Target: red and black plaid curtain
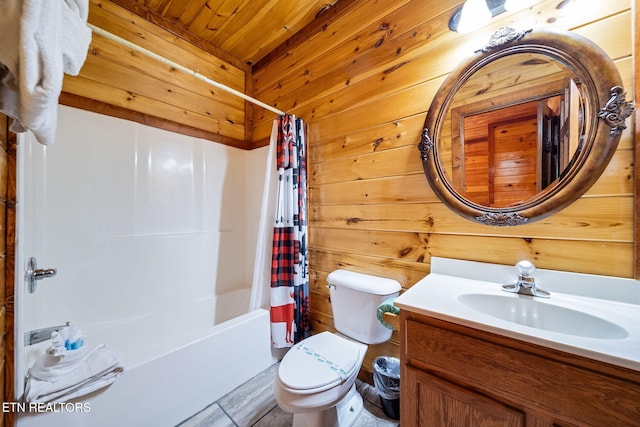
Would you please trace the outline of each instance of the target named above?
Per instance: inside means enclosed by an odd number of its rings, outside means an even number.
[[[271,273],[271,322],[272,342],[275,347],[289,347],[310,335],[309,310],[308,296],[309,292],[308,265],[306,184],[306,155],[304,125],[302,120],[290,115],[284,115],[277,118],[278,134],[276,150],[277,156],[276,165],[278,172],[278,181],[275,210]]]

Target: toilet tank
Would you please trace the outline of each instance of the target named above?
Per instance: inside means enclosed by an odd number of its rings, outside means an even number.
[[[329,287],[334,325],[339,332],[362,343],[373,344],[384,342],[390,339],[392,331],[383,326],[377,319],[377,307],[389,298],[398,296],[402,286],[396,280],[344,270],[335,270],[328,275],[327,279]]]

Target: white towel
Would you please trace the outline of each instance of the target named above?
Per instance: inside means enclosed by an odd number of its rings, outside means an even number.
[[[11,130],[15,132],[32,131],[40,143],[47,144],[54,142],[57,123],[57,105],[63,82],[63,73],[76,75],[85,61],[92,31],[86,25],[88,14],[88,0],[55,0],[51,1],[33,0],[2,0],[0,7],[0,26],[3,34],[0,43],[0,111],[14,118]]]
[[[88,17],[88,0],[65,0],[66,5],[63,9],[63,41],[62,45],[63,67],[64,73],[71,75],[77,75],[85,61],[89,45],[91,41],[91,31],[86,24]]]
[[[63,356],[54,356],[48,352],[37,360],[28,372],[23,400],[27,402],[57,403],[64,402],[76,397],[85,395],[113,383],[124,371],[124,366],[121,354],[103,344],[91,349],[83,347],[77,350],[67,351]]]

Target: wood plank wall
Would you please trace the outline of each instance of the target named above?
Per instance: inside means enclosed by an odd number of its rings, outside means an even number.
[[[3,401],[10,401],[13,394],[13,339],[14,335],[13,330],[13,294],[13,258],[8,247],[14,248],[14,228],[15,198],[11,199],[14,193],[10,188],[16,182],[10,176],[9,172],[11,160],[10,147],[14,147],[15,138],[10,135],[8,118],[0,113],[0,333],[2,337],[0,341],[0,388],[4,397]],[[13,414],[4,412],[0,418],[0,427],[13,425]]]
[[[397,279],[406,289],[429,272],[431,256],[510,264],[527,257],[539,268],[567,270],[632,278],[634,262],[633,125],[624,133],[616,153],[605,173],[587,193],[568,208],[539,222],[510,228],[481,225],[463,219],[447,209],[433,194],[424,176],[416,147],[430,101],[445,77],[461,59],[487,40],[491,33],[526,12],[497,16],[486,29],[464,36],[448,31],[447,22],[461,0],[435,2],[363,0],[355,3],[327,25],[324,31],[312,34],[302,43],[287,47],[286,53],[253,70],[255,97],[304,118],[309,126],[309,175],[311,299],[313,330],[333,330],[329,298],[325,286],[327,274],[338,267]],[[541,22],[572,30],[594,40],[613,58],[620,71],[629,94],[633,94],[633,48],[631,0],[596,1],[562,19],[559,0],[538,1],[532,10]],[[267,142],[272,116],[263,111],[255,111],[254,143],[258,146]],[[395,334],[390,343],[371,347],[362,369],[371,370],[372,359],[379,354],[399,355],[398,340]],[[482,42],[473,42],[478,35]]]
[[[634,258],[635,262],[634,267],[636,279],[640,279],[640,251],[639,247],[640,237],[640,201],[638,195],[640,191],[640,172],[636,166],[634,172],[635,195],[634,200],[634,229],[635,245]],[[634,27],[635,38],[633,42],[634,50],[634,55],[633,59],[635,72],[640,71],[640,35],[639,31],[640,27],[640,0],[634,0],[632,11],[632,16],[634,16]],[[635,160],[634,165],[640,164],[640,150],[638,147],[640,140],[640,126],[637,124],[640,123],[640,108],[636,108],[635,113],[635,121],[636,125],[634,130],[635,142],[634,158]],[[640,85],[637,77],[634,83],[634,97],[637,107],[640,97]]]
[[[172,131],[198,137],[241,148],[249,148],[250,140],[245,133],[246,126],[245,101],[146,56],[133,51],[115,42],[94,34],[87,58],[78,76],[65,76],[61,103],[139,122]],[[107,0],[90,0],[89,22],[94,25],[234,89],[245,93],[246,66],[233,58],[221,59],[207,52],[204,42],[197,46]]]

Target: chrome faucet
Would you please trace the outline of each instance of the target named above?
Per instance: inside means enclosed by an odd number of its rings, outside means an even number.
[[[550,296],[549,292],[543,290],[536,287],[535,281],[533,274],[535,270],[535,266],[530,261],[522,260],[515,265],[517,271],[518,277],[516,282],[511,284],[503,285],[501,290],[508,292],[537,297],[549,298]]]

